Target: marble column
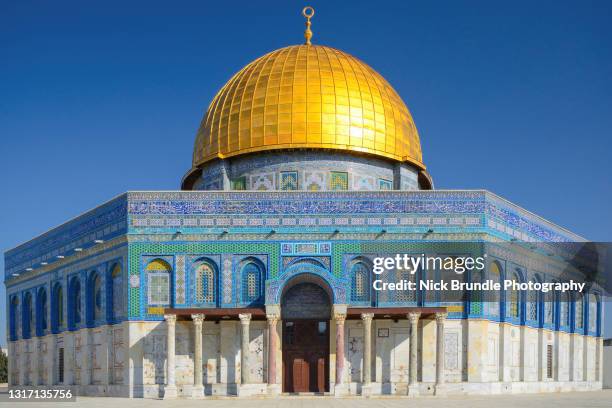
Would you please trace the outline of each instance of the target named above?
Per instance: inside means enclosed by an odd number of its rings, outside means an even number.
[[[195,398],[199,398],[203,397],[204,390],[203,385],[203,364],[202,341],[202,330],[203,322],[205,318],[205,314],[193,314],[192,317],[194,329],[194,385],[192,391],[192,396]]]
[[[371,359],[372,343],[372,322],[374,315],[373,313],[362,313],[361,317],[364,327],[364,340],[363,365],[362,396],[369,396],[371,393],[371,369],[372,363]]]
[[[268,328],[268,362],[267,366],[268,372],[268,377],[267,381],[268,385],[272,386],[277,384],[276,365],[276,353],[278,345],[277,324],[280,317],[276,314],[267,314]]]
[[[241,384],[249,384],[249,354],[250,332],[250,326],[251,314],[247,313],[245,314],[239,314],[239,318],[241,323]]]
[[[37,386],[41,383],[39,366],[40,364],[40,357],[41,349],[40,338],[33,335],[31,339],[31,344],[32,350],[30,362],[31,366],[31,383],[33,386]]]
[[[81,385],[92,385],[93,373],[93,329],[89,328],[84,328],[82,332],[81,336],[85,336],[82,344],[83,352],[83,357],[81,373]]]
[[[114,383],[114,358],[113,354],[114,346],[114,330],[112,325],[107,325],[105,332],[106,342],[105,344],[106,346],[104,363],[106,376],[105,383],[110,386]]]
[[[412,312],[408,314],[408,318],[410,323],[410,348],[409,371],[409,385],[408,389],[409,395],[414,396],[418,395],[419,391],[417,381],[417,373],[418,351],[417,343],[418,341],[418,337],[417,333],[418,329],[418,323],[420,315],[420,312]]]
[[[175,335],[176,315],[172,314],[164,315],[167,328],[167,367],[166,384],[164,388],[164,399],[177,398],[177,390],[175,380]]]
[[[49,334],[47,340],[47,355],[46,357],[48,364],[46,368],[47,370],[47,381],[46,385],[51,386],[56,383],[56,376],[57,370],[56,366],[57,344],[57,334]]]
[[[334,313],[334,319],[336,323],[336,375],[335,382],[336,386],[340,386],[343,382],[344,356],[345,341],[344,340],[344,327],[346,316],[346,314],[338,313]]]
[[[436,327],[436,374],[435,395],[445,395],[445,369],[444,365],[445,361],[444,336],[444,326],[447,315],[446,313],[435,313]]]
[[[64,358],[64,380],[63,385],[73,385],[75,381],[75,368],[74,355],[75,351],[74,336],[74,332],[68,331],[63,332]]]

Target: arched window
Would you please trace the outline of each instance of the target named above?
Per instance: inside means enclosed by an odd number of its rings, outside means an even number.
[[[257,302],[261,300],[261,294],[262,272],[260,267],[254,262],[248,262],[242,269],[242,301],[246,303]]]
[[[531,290],[527,292],[527,297],[526,310],[527,314],[526,319],[532,321],[539,321],[539,291]],[[541,282],[540,276],[536,276],[534,280],[537,282]]]
[[[146,268],[148,289],[148,301],[150,305],[170,305],[170,278],[171,268],[168,263],[160,259],[155,259],[148,264]]]
[[[24,297],[23,307],[22,326],[22,338],[26,339],[30,338],[33,334],[34,330],[33,325],[34,321],[32,300],[32,296],[30,292],[27,292]]]
[[[203,260],[196,268],[196,284],[195,299],[196,303],[216,303],[216,275],[215,270],[211,264]]]
[[[80,279],[77,277],[73,277],[70,282],[69,289],[68,305],[69,315],[69,324],[71,328],[73,328],[80,324],[82,320],[81,287]]]
[[[52,329],[57,330],[63,328],[64,324],[64,312],[63,305],[64,307],[63,294],[63,289],[61,284],[57,283],[54,287],[52,294]]]
[[[560,313],[559,317],[561,326],[568,327],[570,323],[570,316],[569,312],[570,296],[568,291],[564,294],[559,294],[560,306]]]
[[[112,294],[111,292],[112,304],[111,311],[113,319],[121,316],[123,309],[123,299],[124,301],[123,291],[122,270],[120,264],[115,264],[112,269],[111,274],[111,285]]]
[[[90,316],[94,321],[98,321],[103,319],[104,315],[103,311],[102,300],[103,293],[102,292],[102,279],[98,273],[94,273],[91,277],[90,290],[89,307],[91,311]]]
[[[48,311],[47,292],[45,288],[39,288],[37,295],[37,305],[36,312],[37,320],[36,318],[37,328],[37,335],[40,336],[44,335],[48,327],[47,323]]]
[[[588,328],[589,332],[597,332],[598,324],[598,304],[597,306],[598,300],[596,294],[589,294],[588,299],[589,299],[588,306]]]
[[[486,302],[486,311],[489,316],[495,317],[499,317],[500,313],[500,306],[501,302],[500,296],[500,292],[496,291],[494,295]],[[489,279],[496,283],[500,283],[501,272],[501,268],[500,264],[496,260],[489,265],[489,272],[488,270]]]
[[[544,325],[553,325],[555,317],[555,309],[556,305],[555,300],[555,295],[553,291],[549,291],[544,294]]]
[[[16,341],[18,339],[19,325],[19,300],[17,296],[13,296],[10,305],[10,337],[12,341]]]
[[[508,294],[507,309],[506,316],[513,318],[519,318],[520,312],[520,299],[518,290],[512,288],[508,290]],[[520,283],[521,281],[519,274],[515,272],[512,276],[512,281]]]
[[[580,331],[583,330],[584,326],[584,307],[583,298],[582,294],[577,294],[575,298],[575,310],[574,308],[575,316],[575,328]]]
[[[359,261],[354,264],[351,269],[352,284],[351,297],[351,301],[356,302],[366,302],[370,300],[370,293],[369,270],[363,262]]]

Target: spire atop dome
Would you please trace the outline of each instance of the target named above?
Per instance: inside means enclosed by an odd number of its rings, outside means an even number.
[[[311,27],[311,23],[310,19],[314,16],[315,12],[313,7],[309,6],[305,6],[302,11],[302,15],[306,18],[306,29],[304,33],[305,40],[305,45],[311,45],[311,37],[312,39],[313,34],[310,28]]]

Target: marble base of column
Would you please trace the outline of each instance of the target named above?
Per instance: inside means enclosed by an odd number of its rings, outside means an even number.
[[[369,384],[363,384],[361,389],[361,393],[362,397],[370,397],[372,394],[372,385],[371,383]]]
[[[164,394],[163,398],[164,400],[169,399],[176,399],[178,395],[176,385],[165,385],[163,391],[164,389]]]
[[[336,397],[342,397],[346,396],[350,394],[349,385],[344,383],[340,384],[335,384],[334,386],[333,395]]]
[[[408,396],[411,397],[416,397],[420,395],[420,387],[418,383],[416,384],[412,384],[408,385]]]
[[[202,385],[194,385],[192,389],[192,398],[197,399],[205,398],[204,397],[204,386]]]

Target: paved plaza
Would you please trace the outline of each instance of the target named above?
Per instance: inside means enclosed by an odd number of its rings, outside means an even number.
[[[605,391],[540,394],[530,394],[511,395],[450,397],[446,398],[436,397],[424,397],[413,399],[405,397],[382,397],[366,399],[360,397],[348,398],[313,397],[280,397],[272,399],[245,399],[231,398],[195,400],[165,400],[79,397],[76,402],[52,403],[52,408],[74,407],[109,408],[128,407],[141,408],[171,408],[175,407],[186,408],[194,407],[229,408],[252,408],[256,407],[275,408],[342,408],[390,407],[455,408],[516,408],[578,407],[607,408],[612,407],[612,390]],[[6,395],[1,395],[0,407],[18,406],[11,402],[6,402]],[[24,402],[17,405],[21,408],[36,407],[42,403],[28,403]]]

